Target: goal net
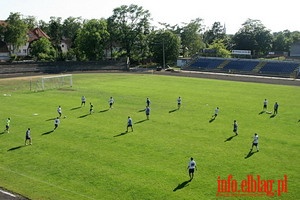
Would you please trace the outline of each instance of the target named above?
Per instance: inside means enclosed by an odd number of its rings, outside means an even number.
[[[52,89],[56,89],[63,88],[72,87],[73,82],[72,78],[72,74],[64,74],[66,75],[62,75],[50,76],[43,77],[38,81],[37,82],[37,91],[42,91]]]

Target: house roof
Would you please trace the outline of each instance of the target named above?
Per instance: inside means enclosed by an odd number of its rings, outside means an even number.
[[[28,35],[29,37],[28,42],[33,42],[31,41],[38,40],[40,38],[44,37],[48,39],[50,39],[50,37],[44,32],[39,28],[35,28],[35,29],[28,31]]]
[[[0,26],[7,26],[7,22],[4,20],[0,20]]]

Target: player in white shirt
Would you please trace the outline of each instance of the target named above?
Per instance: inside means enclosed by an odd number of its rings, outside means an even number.
[[[59,115],[60,118],[62,114],[62,109],[60,105],[57,110],[57,111]]]
[[[258,142],[258,135],[259,134],[255,133],[253,139],[251,150],[252,151],[254,146],[255,146],[257,151],[259,151]]]
[[[266,111],[267,109],[268,104],[268,100],[266,98],[263,103],[263,111]]]
[[[54,120],[54,130],[52,131],[55,131],[59,125],[60,123],[60,121],[58,117]]]
[[[112,107],[114,103],[114,101],[113,97],[110,97],[109,101],[109,105],[110,109],[114,108]]]
[[[29,144],[32,145],[31,131],[30,128],[28,128],[25,135],[25,145],[27,145],[27,141],[29,141]]]
[[[218,115],[219,111],[219,107],[217,107],[214,112],[214,116],[213,114],[212,119],[215,119]]]
[[[128,132],[128,128],[130,127],[132,132],[133,132],[133,122],[131,117],[129,116],[128,115],[127,128],[126,132]]]
[[[196,163],[192,157],[191,157],[189,162],[188,165],[187,169],[188,169],[190,180],[192,180],[194,176],[194,172],[196,168],[197,171],[197,168]]]
[[[178,109],[180,109],[182,101],[181,97],[178,97],[177,101]]]

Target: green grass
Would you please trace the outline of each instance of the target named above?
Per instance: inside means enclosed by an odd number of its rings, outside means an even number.
[[[238,184],[249,175],[260,175],[262,179],[275,180],[282,179],[285,174],[288,178],[288,192],[275,199],[300,199],[299,188],[299,160],[300,96],[299,87],[191,78],[148,75],[116,74],[75,74],[73,78],[74,87],[70,90],[50,90],[43,92],[29,92],[29,81],[21,80],[0,80],[1,121],[4,129],[6,117],[12,117],[10,133],[0,133],[0,186],[24,195],[33,200],[120,199],[164,199],[168,200],[181,199],[216,199],[219,176],[225,180],[231,173]],[[272,118],[266,113],[260,114],[265,97],[269,100],[270,112],[276,100],[279,104],[279,114]],[[188,183],[187,165],[191,155],[196,160],[198,167],[194,180]],[[62,105],[63,115],[68,117],[61,119],[61,123],[56,132],[52,132],[57,106]],[[255,132],[259,133],[260,151],[247,157],[251,146],[252,137]],[[145,108],[146,96],[151,98],[151,111],[150,120],[146,121],[145,113],[140,111]],[[25,131],[29,126],[32,131],[33,145],[24,147]],[[131,116],[134,123],[134,132],[124,133],[126,129],[127,116]],[[239,125],[239,135],[226,142],[233,135],[232,124],[235,118]],[[216,106],[220,107],[219,115],[213,122],[209,122]],[[107,110],[110,95],[115,99],[114,109]],[[79,108],[82,94],[87,97],[87,106]],[[176,110],[178,96],[183,97],[181,110]],[[89,116],[89,102],[93,102],[95,112]],[[7,96],[1,94],[12,94]]]

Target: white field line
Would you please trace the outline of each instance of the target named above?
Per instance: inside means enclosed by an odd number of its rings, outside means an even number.
[[[35,181],[38,182],[51,186],[55,188],[57,188],[63,191],[64,191],[75,194],[76,195],[83,197],[87,199],[95,200],[97,200],[89,196],[84,195],[80,193],[67,189],[60,187],[54,184],[49,183],[45,181],[39,180],[35,178],[33,178],[24,174],[19,173],[15,171],[5,168],[1,166],[0,165],[0,169],[16,174],[24,177]]]
[[[296,81],[300,81],[300,79],[288,78],[277,77],[261,76],[250,75],[236,74],[219,73],[209,72],[192,71],[189,71],[181,70],[181,72],[186,73],[197,73],[201,74],[216,75],[225,76],[242,77],[246,77],[262,79],[268,79],[283,80]]]
[[[8,192],[4,191],[0,189],[0,192],[4,194],[8,195],[12,197],[16,197],[16,196]]]

